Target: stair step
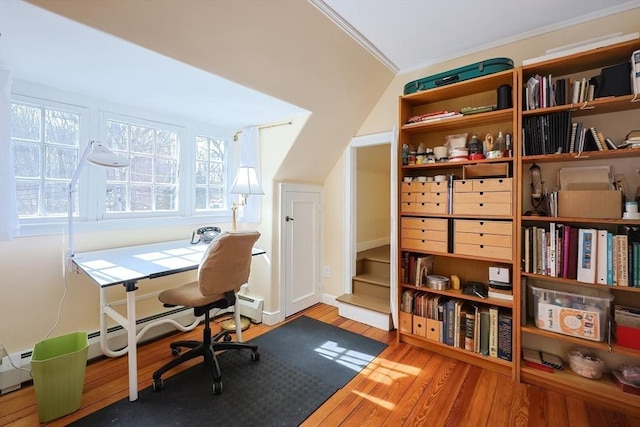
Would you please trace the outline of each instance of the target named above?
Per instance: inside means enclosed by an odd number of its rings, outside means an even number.
[[[390,247],[386,245],[384,246],[378,247],[359,252],[356,258],[356,275],[376,275],[384,278],[388,281],[390,277]]]
[[[353,281],[358,281],[388,288],[390,287],[389,280],[388,278],[377,275],[371,274],[359,274],[353,277]]]
[[[384,299],[373,297],[367,295],[349,294],[345,294],[338,297],[337,301],[348,304],[364,308],[378,312],[384,314],[390,315],[391,313],[389,298]]]
[[[366,259],[381,262],[390,263],[390,245],[386,245],[378,247],[359,252],[356,257],[356,260]]]

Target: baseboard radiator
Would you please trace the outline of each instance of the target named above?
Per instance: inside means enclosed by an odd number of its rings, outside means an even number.
[[[23,383],[30,383],[32,379],[30,374],[32,350],[13,353],[2,359],[0,366],[0,394],[5,394],[12,391],[20,389]],[[192,308],[181,307],[141,319],[137,320],[137,329],[139,330],[150,322],[167,318],[172,319],[184,325],[190,325],[194,320]],[[114,349],[124,348],[127,344],[127,332],[120,326],[114,326],[108,330],[109,348]],[[88,353],[88,360],[103,356],[100,347],[100,331],[88,333],[89,348]],[[171,325],[165,324],[151,328],[142,338],[140,342],[148,341],[175,330]],[[6,358],[10,357],[13,365],[27,370],[15,369]]]
[[[22,352],[13,353],[2,359],[0,366],[0,394],[4,394],[21,388],[23,383],[30,383],[32,379],[30,374],[32,350],[26,350]],[[181,307],[137,320],[137,330],[142,329],[147,323],[162,319],[172,319],[184,325],[190,325],[194,320],[192,308]],[[263,299],[246,295],[238,295],[241,315],[247,317],[254,323],[261,323],[263,315]],[[127,332],[119,325],[108,329],[109,348],[114,350],[126,347],[127,343]],[[88,360],[103,356],[100,346],[100,331],[88,333],[89,348],[88,353]],[[167,323],[152,328],[143,336],[140,343],[154,339],[176,329]],[[15,368],[8,362],[7,357],[11,358],[13,365],[24,370]],[[233,306],[226,311],[233,312]]]

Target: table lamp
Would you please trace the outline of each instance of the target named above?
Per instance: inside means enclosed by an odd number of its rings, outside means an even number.
[[[233,224],[233,230],[236,231],[236,226],[237,210],[238,206],[242,206],[246,205],[247,199],[250,195],[264,195],[264,191],[262,189],[258,180],[255,168],[242,166],[239,167],[234,181],[229,191],[230,194],[241,194],[241,203],[233,202],[232,206]]]
[[[91,140],[88,144],[67,187],[68,203],[68,242],[67,261],[71,260],[75,253],[74,246],[73,223],[73,193],[75,192],[77,183],[87,161],[93,164],[106,167],[115,167],[117,168],[129,166],[129,160],[117,155],[111,151],[99,141]]]

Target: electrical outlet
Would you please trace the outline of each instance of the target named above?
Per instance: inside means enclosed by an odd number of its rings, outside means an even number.
[[[323,270],[322,268],[323,273],[323,277],[326,278],[330,278],[330,268],[327,266],[323,266]]]

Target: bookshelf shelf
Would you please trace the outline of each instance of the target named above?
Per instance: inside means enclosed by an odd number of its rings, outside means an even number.
[[[627,148],[623,149],[602,151],[591,151],[579,153],[566,153],[539,155],[523,156],[521,159],[523,164],[560,162],[574,162],[584,160],[584,161],[605,160],[610,160],[634,157],[640,157],[640,148]]]
[[[599,114],[612,113],[626,111],[640,108],[640,95],[624,95],[624,96],[600,98],[594,100],[581,103],[570,104],[566,104],[552,107],[540,108],[528,110],[522,112],[523,117],[527,117],[559,112],[566,111],[571,111],[573,117],[581,117]]]
[[[401,249],[401,251],[406,252],[420,253],[425,255],[429,254],[436,255],[440,257],[454,259],[469,259],[470,256],[451,253],[446,253],[442,252],[421,250],[409,249]],[[473,258],[479,261],[483,261],[491,263],[499,263],[503,264],[506,263],[511,264],[511,261],[509,260],[494,258],[478,257]]]
[[[512,162],[514,158],[502,157],[503,158],[492,159],[474,160],[451,162],[425,163],[418,165],[402,165],[401,168],[406,171],[419,170],[442,169],[458,169],[462,166],[481,164],[497,163]]]
[[[555,283],[560,283],[572,285],[578,285],[586,288],[601,289],[616,291],[635,293],[640,293],[640,288],[635,287],[621,286],[611,286],[607,285],[586,283],[575,280],[564,278],[545,275],[534,274],[532,273],[521,272],[521,277],[531,277],[529,278]]]
[[[505,300],[494,298],[482,298],[471,295],[463,294],[461,290],[450,289],[446,290],[439,290],[428,288],[421,286],[419,287],[404,283],[400,285],[405,289],[413,289],[417,291],[428,291],[429,293],[441,295],[485,305],[491,305],[509,308],[513,308],[513,301]]]
[[[410,133],[419,133],[441,131],[452,130],[463,126],[471,128],[475,126],[482,125],[491,124],[510,121],[514,109],[506,109],[502,110],[457,117],[447,118],[435,121],[429,121],[418,123],[406,124],[402,126],[401,130]]]
[[[569,369],[559,370],[555,370],[551,373],[527,367],[522,364],[521,373],[522,380],[532,384],[547,388],[551,388],[563,394],[569,394],[577,395],[581,398],[601,405],[606,397],[608,405],[616,410],[630,414],[636,417],[640,417],[640,396],[623,392],[615,385],[608,374],[604,374],[602,378],[595,380],[582,377],[574,373]]]
[[[591,218],[562,217],[523,216],[520,219],[524,222],[529,222],[548,223],[552,222],[559,223],[591,224],[601,224],[624,225],[633,225],[637,226],[640,225],[640,221],[636,220],[613,219]]]

